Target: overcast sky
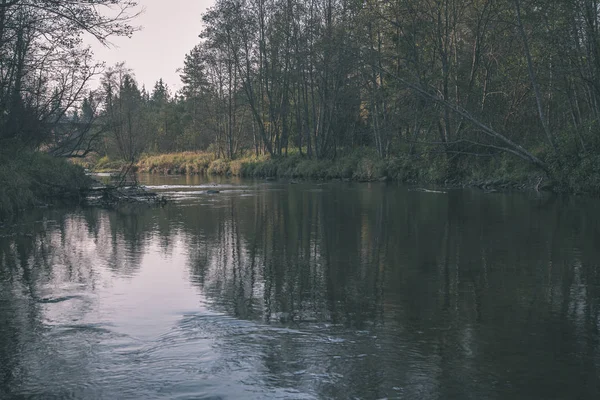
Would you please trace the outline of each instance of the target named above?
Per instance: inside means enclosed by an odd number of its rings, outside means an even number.
[[[140,85],[145,84],[148,90],[152,89],[154,82],[161,78],[166,82],[173,91],[181,87],[179,76],[176,70],[182,67],[185,55],[199,42],[198,36],[202,28],[201,19],[203,12],[215,2],[211,0],[138,0],[139,4],[145,8],[145,12],[134,21],[132,25],[143,26],[142,30],[135,33],[131,39],[123,38],[112,38],[113,47],[107,48],[94,41],[89,40],[97,60],[106,62],[110,66],[122,61],[134,71],[136,78]]]

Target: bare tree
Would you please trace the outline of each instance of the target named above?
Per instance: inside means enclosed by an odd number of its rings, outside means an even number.
[[[67,113],[80,106],[87,96],[87,82],[101,71],[101,64],[93,61],[91,51],[82,44],[83,34],[90,34],[105,45],[111,35],[131,35],[135,28],[129,24],[137,14],[135,2],[127,0],[90,0],[85,2],[68,0],[64,1],[48,0],[0,0],[0,141],[17,141],[33,149],[56,141],[55,135],[62,129],[55,129],[56,125],[63,123]]]

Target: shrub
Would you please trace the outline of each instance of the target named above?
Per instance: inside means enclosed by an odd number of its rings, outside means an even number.
[[[83,191],[90,186],[92,181],[85,173],[82,167],[68,162],[64,159],[59,159],[45,154],[24,152],[15,153],[5,152],[0,155],[0,219],[4,219],[10,215],[34,205],[51,202],[56,199],[79,198]]]
[[[217,159],[213,161],[212,161],[209,166],[207,172],[212,175],[228,175],[229,173],[229,162],[223,159]]]
[[[251,168],[248,172],[253,172],[250,174],[244,176],[260,177],[264,178],[269,177],[273,177],[277,176],[277,171],[278,167],[277,162],[271,159],[266,159],[268,160],[254,162]]]
[[[234,160],[230,162],[229,167],[229,171],[231,175],[236,176],[242,176],[243,167],[244,165],[244,161],[240,160]]]
[[[419,180],[420,176],[418,164],[420,163],[416,156],[406,155],[399,155],[388,160],[387,166],[388,174],[392,179],[407,183],[413,183]]]
[[[367,181],[378,179],[384,176],[386,172],[385,163],[379,159],[375,159],[364,157],[358,163],[355,171],[353,175],[353,178],[358,180]]]
[[[117,171],[123,168],[124,162],[119,160],[112,160],[107,156],[103,156],[95,164],[92,169],[97,172],[102,172]]]

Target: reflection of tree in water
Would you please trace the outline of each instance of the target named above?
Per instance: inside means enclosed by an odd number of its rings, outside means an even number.
[[[379,186],[368,189],[313,192],[296,187],[284,192],[263,192],[253,198],[230,198],[210,216],[202,216],[202,233],[190,236],[190,263],[193,278],[217,308],[241,318],[262,318],[267,321],[293,323],[325,321],[360,330],[365,328],[377,333],[377,340],[360,342],[365,354],[378,354],[378,365],[354,364],[346,373],[364,385],[366,375],[374,386],[389,387],[402,383],[418,385],[421,395],[433,394],[441,387],[458,397],[481,391],[491,372],[507,380],[497,390],[508,394],[525,390],[524,376],[540,381],[556,377],[547,384],[547,394],[560,393],[567,395],[572,387],[565,382],[584,373],[590,385],[577,389],[584,395],[596,395],[599,352],[597,336],[600,313],[599,232],[597,221],[588,215],[593,208],[582,200],[539,199],[521,195],[485,195],[475,192],[451,192],[444,196],[390,189],[385,195]],[[289,342],[284,351],[273,349],[267,360],[302,358],[308,348]],[[405,367],[398,366],[398,345],[425,356],[421,359],[405,360]],[[271,362],[275,374],[284,364]],[[567,369],[556,359],[569,360]]]
[[[403,339],[419,344],[421,353],[431,355],[429,361],[442,373],[436,377],[436,384],[453,386],[457,396],[485,390],[475,382],[489,382],[489,372],[503,379],[498,390],[508,393],[527,393],[538,396],[541,385],[533,385],[532,381],[543,382],[547,397],[580,393],[584,397],[598,395],[599,346],[591,338],[597,331],[600,317],[598,275],[598,224],[584,217],[591,211],[581,202],[567,203],[529,198],[525,195],[503,195],[485,196],[470,192],[449,192],[447,201],[436,202],[420,193],[399,199],[396,207],[406,224],[392,239],[402,244],[386,253],[389,274],[386,289],[387,324],[405,332]],[[573,388],[568,382],[583,375],[590,386]]]
[[[344,344],[345,353],[370,355],[364,358],[338,361],[319,355],[331,349],[329,344],[285,336],[278,347],[263,347],[262,362],[269,374],[276,376],[307,368],[342,374],[347,394],[390,396],[390,387],[410,387],[418,397],[432,397],[443,388],[446,397],[467,398],[490,389],[483,386],[496,379],[495,391],[507,396],[541,389],[546,397],[595,398],[598,394],[600,306],[600,225],[595,202],[574,198],[537,199],[524,195],[482,195],[476,192],[458,191],[442,195],[407,191],[386,186],[334,185],[315,191],[313,186],[295,185],[284,191],[258,191],[252,198],[225,194],[209,205],[113,211],[83,210],[75,212],[46,211],[46,223],[34,213],[0,241],[0,386],[9,388],[20,376],[20,358],[14,356],[43,333],[46,316],[39,300],[46,298],[45,287],[77,282],[92,291],[98,283],[99,266],[116,275],[134,276],[152,243],[168,254],[178,241],[183,243],[189,258],[191,281],[200,288],[214,308],[241,319],[254,319],[317,331],[327,325],[327,332],[354,340]],[[319,394],[336,397],[335,387],[322,384]],[[79,365],[85,370],[85,356]],[[79,313],[86,313],[84,302]]]
[[[126,275],[133,275],[140,267],[142,257],[154,231],[154,222],[152,218],[152,213],[150,209],[133,207],[130,209],[119,209],[118,211],[107,213],[102,221],[101,228],[103,231],[98,237],[98,246],[107,250],[100,256],[104,258],[105,264],[118,273]]]
[[[252,198],[226,198],[224,204],[197,218],[202,221],[202,231],[190,235],[190,260],[193,280],[198,283],[217,306],[234,315],[243,318],[262,318],[267,321],[284,322],[329,322],[360,326],[369,321],[373,323],[380,314],[381,294],[380,258],[384,226],[380,206],[356,210],[356,200],[343,193],[339,195],[291,189],[285,192],[265,191]]]
[[[42,211],[36,210],[19,219],[19,224],[0,231],[0,397],[9,396],[11,388],[17,386],[28,377],[26,371],[32,366],[37,365],[48,374],[69,370],[69,365],[61,365],[60,345],[45,338],[61,314],[55,315],[53,310],[59,310],[62,302],[69,307],[69,314],[83,320],[94,302],[88,295],[94,292],[101,278],[98,273],[100,268],[108,268],[116,274],[132,275],[139,267],[146,236],[150,231],[151,226],[145,223],[142,215],[128,217],[111,212],[96,210],[84,210],[66,213],[59,210]],[[86,372],[87,357],[79,357],[74,368],[80,376]],[[68,301],[74,297],[77,301]]]

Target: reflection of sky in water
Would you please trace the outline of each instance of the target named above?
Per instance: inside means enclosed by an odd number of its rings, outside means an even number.
[[[204,183],[198,177],[144,177],[153,188],[176,200],[164,207],[125,207],[117,211],[93,210],[37,210],[0,235],[0,396],[100,398],[324,398],[597,398],[600,360],[597,338],[600,308],[598,231],[589,216],[596,204],[564,202],[519,194],[486,196],[468,191],[452,191],[442,196],[382,185],[332,184],[316,185],[222,180]],[[222,190],[218,195],[207,195],[205,189]]]

